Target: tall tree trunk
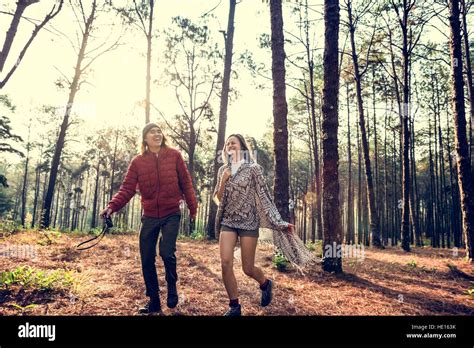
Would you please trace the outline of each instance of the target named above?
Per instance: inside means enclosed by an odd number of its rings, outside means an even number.
[[[433,95],[433,104],[435,108],[434,113],[434,124],[433,135],[435,140],[434,145],[434,200],[435,204],[434,211],[435,223],[433,236],[434,240],[433,247],[440,247],[441,218],[442,212],[440,204],[441,198],[439,197],[441,192],[439,181],[439,161],[438,138],[436,135],[436,131],[438,127],[438,119],[437,115],[440,109],[440,105],[439,92],[437,98]],[[433,84],[435,84],[435,80],[433,75]],[[437,90],[433,92],[436,94]]]
[[[380,217],[381,213],[380,206],[379,180],[378,149],[377,128],[376,105],[376,94],[375,69],[375,65],[372,65],[372,87],[373,117],[374,139],[374,149],[375,185],[374,189],[375,203],[376,214],[378,218],[379,237],[381,235],[380,231],[381,227],[380,222]]]
[[[31,224],[31,229],[32,227],[33,229],[36,224],[37,218],[38,205],[40,189],[41,170],[42,170],[40,166],[41,165],[41,161],[43,158],[43,144],[41,144],[40,147],[40,156],[35,169],[35,184],[34,197],[33,210],[33,214]]]
[[[374,189],[369,149],[369,145],[367,137],[365,120],[363,102],[361,81],[363,73],[360,72],[359,67],[358,58],[355,41],[355,28],[353,23],[351,1],[347,0],[347,4],[349,23],[350,38],[352,51],[352,57],[354,69],[354,78],[356,86],[356,91],[361,135],[362,147],[364,156],[368,201],[368,211],[370,223],[370,234],[372,245],[376,247],[383,247],[381,243],[378,217],[376,209],[376,199]]]
[[[16,62],[10,69],[2,80],[0,80],[0,89],[2,89],[10,79],[22,61],[28,49],[42,28],[61,11],[64,0],[60,0],[59,3],[55,1],[55,3],[50,11],[41,22],[35,24],[34,30],[20,51],[16,60]],[[15,37],[17,32],[19,23],[23,13],[27,7],[35,3],[39,2],[39,0],[18,0],[16,3],[17,7],[13,16],[12,21],[6,34],[4,43],[1,51],[0,52],[0,72],[4,70],[5,63],[8,57]]]
[[[306,196],[303,200],[303,223],[302,234],[301,238],[306,245],[307,226],[307,201]]]
[[[93,207],[92,212],[91,227],[92,229],[96,227],[97,225],[97,213],[99,194],[99,189],[100,169],[100,160],[99,158],[97,163],[96,170],[95,189],[94,188]]]
[[[107,173],[104,169],[103,175],[102,184],[102,206],[104,207],[106,206],[107,198],[108,195],[107,194],[106,186],[107,178]],[[104,168],[106,167],[106,164],[104,164]]]
[[[457,155],[458,181],[461,200],[461,206],[463,229],[466,245],[467,258],[472,262],[474,258],[473,241],[474,243],[474,178],[472,177],[466,132],[466,124],[464,98],[464,82],[463,77],[461,40],[459,0],[449,0],[449,19],[451,31],[450,42],[451,64],[452,92],[452,108],[454,116],[455,126],[455,143]]]
[[[411,181],[410,188],[411,186],[410,195],[410,207],[411,227],[412,233],[411,242],[417,246],[421,246],[422,244],[421,233],[419,227],[418,209],[417,178],[415,156],[415,145],[414,122],[414,116],[409,118],[410,140],[410,175]],[[411,70],[409,70],[409,85],[411,91]],[[416,85],[415,83],[415,94],[417,101],[419,100]],[[412,97],[410,94],[409,98],[409,102],[411,105]],[[410,62],[409,69],[411,69],[411,60]]]
[[[318,232],[319,236],[322,230],[321,205],[321,184],[320,171],[319,152],[316,127],[316,111],[314,77],[314,61],[312,52],[310,50],[309,30],[308,13],[307,14],[308,6],[308,2],[305,0],[305,6],[306,24],[305,28],[306,52],[308,66],[310,86],[310,101],[311,121],[312,133],[314,138],[313,145],[314,174],[315,178],[316,208],[316,228]],[[312,205],[314,205],[313,201]]]
[[[80,225],[80,230],[82,231],[84,230],[85,222],[87,216],[89,205],[90,186],[89,182],[90,176],[90,169],[88,169],[87,172],[87,176],[86,180],[84,198],[82,206],[84,207],[82,214]]]
[[[65,226],[64,224],[65,229],[70,229],[71,221],[71,203],[73,194],[72,191],[72,185],[70,180],[69,180],[66,191],[66,195],[65,214]]]
[[[441,110],[438,114],[438,137],[440,153],[439,157],[440,159],[440,171],[441,203],[442,218],[441,231],[441,247],[445,248],[445,235],[447,228],[447,222],[446,224],[447,218],[446,213],[448,210],[446,205],[447,201],[446,192],[445,167],[444,162],[444,154],[442,137],[441,124]]]
[[[322,134],[322,111],[320,107],[319,110],[317,120],[317,125],[318,125],[317,129],[319,129],[319,134]],[[323,236],[322,227],[321,230],[317,232],[318,238],[319,240],[323,240]],[[316,138],[319,143],[319,149],[322,149],[322,138],[321,136]],[[322,181],[321,184],[321,189],[320,198],[321,204],[320,204],[322,207]],[[322,155],[320,150],[319,157],[319,163],[321,163],[322,159]],[[322,105],[322,96],[320,96],[318,105]],[[321,176],[321,164],[320,166],[320,178]],[[321,222],[323,217],[322,216],[322,211],[321,214]]]
[[[453,165],[452,160],[452,156],[450,155],[448,156],[449,166],[450,179],[451,201],[452,202],[451,209],[451,229],[453,237],[453,242],[455,247],[461,247],[461,241],[462,237],[460,229],[459,221],[460,209],[459,205],[460,201],[459,196],[459,188],[456,169]],[[449,121],[449,113],[446,109],[447,117],[446,116],[447,124],[447,137],[448,141],[447,145],[448,153],[451,154],[452,152]]]
[[[192,179],[193,187],[196,187],[196,177],[194,174],[195,161],[194,160],[196,149],[197,140],[197,136],[194,121],[193,123],[194,116],[193,115],[190,119],[189,126],[189,138],[190,140],[188,146],[188,160],[187,167],[190,175]]]
[[[21,223],[24,228],[26,228],[25,220],[26,212],[27,195],[28,179],[28,173],[30,146],[31,147],[30,141],[31,119],[28,128],[28,136],[27,143],[26,148],[27,146],[27,151],[24,170],[23,183],[21,199]]]
[[[339,200],[339,188],[338,165],[339,160],[338,147],[338,93],[339,89],[338,52],[340,10],[338,0],[324,0],[325,41],[323,61],[324,71],[323,102],[322,110],[323,114],[323,121],[322,125],[323,131],[322,137],[323,141],[323,230],[323,257],[322,266],[324,271],[337,273],[342,272],[342,259],[341,254],[336,252],[342,247],[342,231]]]
[[[60,209],[59,200],[58,203],[58,209],[60,210],[59,213],[58,223],[59,229],[63,229],[64,231],[64,218],[66,199],[66,195],[67,191],[65,187],[58,187],[57,190],[57,194],[58,196],[61,192],[61,188],[63,188],[62,201],[61,199],[62,206]]]
[[[358,236],[357,241],[358,245],[362,243],[362,193],[361,195],[362,189],[362,163],[361,159],[360,140],[359,131],[360,125],[358,122],[356,127],[357,133],[356,137],[357,139],[357,151],[358,173],[358,182],[357,213],[357,234]]]
[[[408,50],[408,31],[407,27],[408,23],[408,13],[406,0],[404,0],[402,29],[403,41],[402,53],[403,75],[403,104],[401,108],[402,112],[402,147],[403,151],[402,156],[402,219],[401,227],[402,243],[403,250],[410,251],[410,174],[409,151],[410,145],[409,122],[409,102],[410,98],[409,81],[409,76],[410,56]]]
[[[354,244],[354,238],[353,221],[354,217],[353,198],[352,170],[351,134],[350,123],[350,111],[349,86],[350,85],[346,84],[346,93],[347,115],[347,128],[348,160],[348,176],[347,199],[347,234],[346,243],[350,244]]]
[[[35,170],[35,182],[34,197],[33,210],[33,214],[31,224],[31,228],[35,228],[34,227],[36,223],[36,216],[40,187],[40,170],[37,165],[37,167]]]
[[[286,98],[285,71],[285,57],[283,27],[282,0],[270,0],[271,32],[272,68],[273,92],[273,107],[274,129],[273,135],[274,149],[274,202],[283,220],[289,221],[289,180],[288,157],[288,137],[287,118],[288,110]]]
[[[72,199],[74,208],[72,210],[71,227],[71,231],[74,231],[76,223],[77,202],[77,198],[78,194],[76,190],[74,188],[74,192],[73,197]]]
[[[390,175],[391,167],[390,169],[391,160],[390,162],[391,157],[389,153],[391,143],[389,139],[390,131],[393,127],[391,117],[389,117],[389,110],[393,110],[393,101],[392,92],[387,81],[384,80],[385,100],[385,108],[386,106],[385,114],[384,131],[385,129],[384,140],[384,198],[385,196],[384,205],[385,224],[382,228],[381,237],[383,241],[383,245],[388,245],[388,239],[393,230],[392,216],[396,208],[390,204],[393,194],[389,185],[390,180],[395,180]],[[391,104],[389,107],[389,99]]]
[[[110,181],[109,198],[109,202],[112,198],[113,194],[113,189],[115,177],[115,172],[116,162],[118,139],[119,134],[118,130],[116,130],[116,134],[114,148],[113,156],[111,166],[111,177]]]
[[[9,54],[12,45],[17,32],[18,26],[24,12],[27,7],[35,3],[39,2],[39,0],[18,0],[16,3],[16,8],[13,17],[6,35],[2,50],[0,52],[0,72],[2,72],[7,58]]]
[[[399,187],[398,182],[399,176],[397,172],[397,163],[399,163],[397,160],[397,153],[400,148],[399,145],[397,148],[396,139],[397,140],[395,126],[392,129],[393,145],[392,143],[393,148],[392,165],[392,179],[393,177],[392,186],[392,206],[397,209],[393,216],[393,224],[394,228],[392,231],[392,246],[397,245],[399,238],[400,231],[399,226],[399,219],[400,215],[397,211],[400,209],[398,195]],[[400,139],[400,136],[397,137]]]
[[[48,177],[48,173],[46,172],[45,171],[44,179],[42,187],[42,193],[41,202],[44,202],[45,200],[47,188]],[[40,228],[43,219],[44,213],[44,209],[42,208],[40,212],[40,222],[39,220]]]
[[[415,151],[414,121],[410,121],[411,137],[411,152],[410,156],[412,188],[410,195],[410,212],[413,229],[414,235],[414,241],[417,246],[422,246],[422,241],[420,229],[419,225],[418,206],[418,197],[416,187],[417,181],[416,166],[415,155]]]
[[[151,70],[152,48],[153,25],[154,1],[155,0],[149,0],[149,9],[150,11],[149,16],[148,27],[146,35],[147,45],[147,56],[146,79],[146,90],[145,113],[145,118],[146,118],[145,122],[147,125],[150,121],[150,96],[151,74]]]
[[[387,237],[388,231],[392,229],[392,226],[389,227],[389,211],[388,188],[388,163],[387,146],[388,142],[387,133],[388,129],[391,127],[390,122],[388,116],[388,106],[387,93],[385,90],[386,100],[386,108],[384,126],[384,174],[383,178],[384,196],[384,223],[381,224],[382,232],[381,236],[383,245],[387,245]]]
[[[427,237],[429,232],[430,234],[431,242],[431,246],[434,247],[436,246],[436,242],[435,235],[436,237],[435,222],[435,215],[436,213],[434,208],[435,206],[436,195],[435,194],[435,182],[434,167],[432,150],[431,143],[432,139],[431,126],[431,119],[428,120],[429,124],[428,126],[429,132],[428,136],[429,140],[428,142],[429,146],[429,172],[430,182],[429,199],[429,203],[427,212],[428,216],[428,222]]]
[[[233,41],[234,33],[234,24],[236,0],[229,0],[229,11],[227,27],[227,31],[225,34],[225,51],[224,70],[221,94],[219,119],[216,148],[215,148],[213,180],[212,183],[211,192],[217,184],[217,174],[221,160],[219,155],[224,146],[227,117],[227,111],[230,87],[230,82],[232,62]],[[208,225],[207,231],[209,239],[215,239],[215,221],[217,210],[216,204],[212,201],[209,208]]]
[[[207,231],[208,228],[206,216],[207,217],[209,213],[209,208],[210,202],[209,195],[206,195],[205,197],[206,203],[203,216],[203,230],[206,231]]]
[[[467,26],[467,17],[468,11],[465,0],[460,0],[461,6],[462,19],[463,31],[463,36],[464,42],[465,52],[466,80],[469,99],[470,106],[469,131],[469,151],[471,162],[471,166],[472,168],[473,149],[474,145],[473,138],[474,116],[474,95],[473,74],[472,70],[471,61],[469,39],[469,34]]]
[[[43,205],[43,212],[41,227],[46,229],[50,224],[51,206],[56,182],[56,178],[63,149],[65,142],[67,130],[69,126],[69,118],[76,94],[80,86],[80,78],[83,71],[82,70],[81,66],[85,56],[85,53],[90,33],[92,29],[92,24],[95,18],[96,8],[96,1],[94,0],[91,13],[86,22],[83,32],[81,46],[77,58],[74,77],[71,84],[66,109],[56,145],[51,165],[48,188]]]
[[[56,228],[57,219],[58,215],[59,207],[60,206],[59,201],[60,196],[61,188],[60,186],[57,186],[56,191],[56,202],[54,210],[55,211],[54,213],[53,224],[53,228]]]

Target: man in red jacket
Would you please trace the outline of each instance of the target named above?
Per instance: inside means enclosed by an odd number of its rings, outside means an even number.
[[[142,146],[141,155],[136,156],[131,162],[124,180],[119,190],[101,213],[102,217],[108,216],[124,207],[135,194],[137,185],[141,195],[141,202],[143,210],[142,223],[139,240],[142,269],[146,288],[146,294],[150,299],[146,305],[140,309],[140,313],[162,313],[157,275],[155,263],[156,251],[156,246],[160,232],[159,253],[164,263],[168,290],[167,299],[167,307],[174,308],[178,303],[176,261],[176,243],[180,222],[180,202],[184,197],[190,211],[191,220],[195,219],[197,208],[197,203],[192,184],[192,180],[180,152],[168,146],[167,141],[159,126],[154,123],[149,123],[144,128],[142,134]]]

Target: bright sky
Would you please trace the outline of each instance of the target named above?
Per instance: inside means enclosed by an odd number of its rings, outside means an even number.
[[[142,34],[135,31],[126,35],[121,47],[100,57],[92,66],[92,72],[88,79],[91,83],[84,86],[77,94],[75,111],[86,121],[85,127],[99,128],[116,124],[125,125],[142,125],[144,121],[144,109],[136,103],[145,98],[145,40]],[[42,30],[34,41],[21,65],[7,85],[1,92],[9,95],[18,110],[12,122],[16,133],[26,135],[25,127],[31,114],[31,104],[37,106],[48,104],[63,107],[67,100],[67,90],[59,91],[53,83],[63,74],[72,80],[76,56],[66,37]],[[262,135],[268,120],[272,118],[272,105],[271,90],[257,90],[249,74],[241,68],[238,80],[232,79],[230,84],[238,89],[241,96],[228,107],[228,132],[239,132],[258,137]],[[260,1],[244,0],[237,6],[235,22],[234,49],[234,58],[246,49],[259,53],[258,58],[268,59],[262,50],[257,49],[259,35],[264,32],[269,32],[269,13],[268,6]],[[200,0],[164,0],[156,2],[155,28],[162,30],[171,25],[171,18],[178,15],[194,19],[215,7],[220,1]],[[152,102],[169,117],[180,111],[172,88],[167,87],[165,82],[162,87],[152,86]],[[71,40],[75,40],[75,17],[68,5],[52,22],[52,26],[66,34]],[[224,42],[222,34],[217,30],[226,30],[228,13],[228,0],[221,3],[213,12],[217,18],[209,23],[222,48]],[[11,54],[12,59],[7,62],[7,68],[11,66],[13,59],[32,31],[32,25],[22,21]],[[163,68],[156,59],[164,50],[163,33],[154,41],[152,79],[157,78],[161,75]],[[42,18],[52,6],[52,1],[42,1],[38,4],[34,4],[25,12],[25,16],[37,19]],[[10,17],[3,16],[9,20],[1,20],[0,32],[5,33],[8,28]],[[97,34],[102,37],[110,33],[106,25]],[[213,104],[215,115],[219,113],[219,102],[216,98]],[[113,23],[115,16],[107,16],[103,22]],[[152,120],[156,120],[160,117],[152,109]],[[90,49],[102,41],[99,39],[91,44]],[[13,0],[5,7],[14,8]]]
[[[122,41],[123,46],[99,58],[93,65],[88,80],[91,84],[84,85],[76,96],[74,111],[86,122],[80,128],[86,130],[111,126],[144,125],[144,108],[138,104],[145,97],[145,56],[146,42],[141,32],[134,31],[127,34]],[[53,28],[65,34],[60,36],[42,29],[16,72],[1,93],[8,94],[18,109],[12,120],[15,132],[26,138],[26,126],[36,107],[47,104],[63,108],[67,101],[67,90],[58,90],[54,83],[63,74],[72,80],[76,56],[68,40],[76,41],[76,19],[66,0],[65,8],[51,23]],[[231,86],[238,90],[240,97],[228,106],[227,134],[236,132],[260,138],[266,130],[268,122],[272,120],[272,89],[258,90],[248,71],[242,67],[238,69],[239,79],[231,79]],[[234,58],[247,49],[254,53],[255,59],[270,66],[271,60],[270,53],[258,48],[259,36],[263,33],[270,34],[270,20],[268,4],[260,0],[242,0],[237,6],[235,19]],[[216,16],[208,25],[223,49],[223,37],[219,30],[227,30],[228,0],[156,0],[155,28],[161,31],[170,26],[172,17],[179,15],[194,20],[220,4],[212,13]],[[163,81],[160,86],[152,85],[152,102],[169,118],[180,111],[173,89]],[[165,49],[164,37],[162,33],[154,42],[153,50],[152,79],[160,78],[164,69],[162,56]],[[33,25],[22,20],[6,68],[9,68],[32,31]],[[89,48],[96,47],[110,32],[110,23],[119,23],[116,15],[110,14],[100,17],[101,24],[96,40],[91,42]],[[42,19],[52,6],[54,0],[44,0],[28,8],[24,15],[29,18]],[[321,49],[323,30],[322,14],[311,12],[310,16],[316,19],[314,28],[316,45]],[[295,17],[291,17],[284,5],[285,30],[298,34],[296,30]],[[1,43],[12,18],[1,13],[2,19],[0,23]],[[10,0],[0,6],[1,10],[12,10],[15,6],[15,0]],[[213,101],[214,114],[219,114],[219,99]],[[110,38],[111,43],[120,30],[118,24]],[[152,121],[160,120],[158,114],[152,110]],[[285,45],[287,55],[291,55],[293,48]],[[295,93],[287,88],[287,100]],[[322,12],[322,7],[318,5],[314,9]],[[322,0],[310,1],[320,5]],[[35,133],[44,136],[38,128]],[[345,10],[341,10],[341,16],[345,17]],[[223,63],[219,71],[223,70]]]

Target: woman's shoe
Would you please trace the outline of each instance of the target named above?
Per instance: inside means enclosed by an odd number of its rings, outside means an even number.
[[[241,316],[241,305],[239,304],[238,306],[230,307],[229,306],[229,310],[223,315],[226,316]]]
[[[272,299],[272,293],[273,281],[269,279],[265,289],[262,290],[261,302],[261,306],[264,307],[268,306],[271,303]]]

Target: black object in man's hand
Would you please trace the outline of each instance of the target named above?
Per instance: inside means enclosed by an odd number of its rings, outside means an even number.
[[[104,221],[104,225],[109,229],[113,227],[113,223],[111,217],[112,216],[105,216]]]

